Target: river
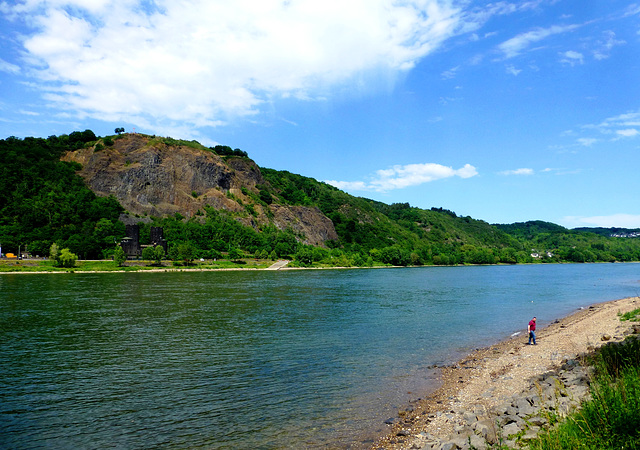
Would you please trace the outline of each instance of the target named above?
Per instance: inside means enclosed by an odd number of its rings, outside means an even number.
[[[595,303],[640,294],[640,264],[534,265],[338,270],[185,272],[86,274],[5,274],[0,277],[0,448],[151,448],[361,448],[386,429],[383,420],[394,415],[398,408],[436,388],[436,374],[430,366],[453,362],[472,349],[487,346],[523,329],[535,314],[541,327],[580,308]]]

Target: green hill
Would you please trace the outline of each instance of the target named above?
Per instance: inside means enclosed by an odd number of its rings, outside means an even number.
[[[151,226],[163,226],[170,249],[186,248],[195,258],[245,257],[249,256],[293,259],[300,266],[329,265],[341,266],[382,264],[401,265],[437,265],[548,262],[627,261],[640,259],[640,239],[610,237],[587,230],[569,230],[558,225],[537,221],[507,225],[493,225],[440,208],[420,209],[406,203],[388,204],[350,195],[328,184],[290,172],[258,167],[243,151],[224,146],[207,148],[196,142],[152,137],[143,135],[98,137],[87,130],[68,135],[19,139],[12,137],[0,141],[0,240],[4,254],[28,247],[29,253],[45,256],[54,242],[61,248],[68,248],[82,258],[109,257],[124,234],[124,219],[140,223],[142,244],[148,243]],[[100,186],[111,186],[112,191],[125,192],[129,188],[113,178],[127,170],[137,170],[138,176],[154,176],[153,167],[148,161],[161,161],[160,155],[185,155],[198,163],[190,168],[193,179],[198,181],[198,190],[171,193],[167,198],[182,198],[178,203],[163,206],[168,213],[149,215],[125,210],[120,199],[89,188],[87,170],[77,162],[60,161],[79,149],[87,164],[121,157],[121,164],[112,173],[92,168],[94,174],[101,173]],[[161,211],[164,200],[160,199],[148,211]],[[124,155],[125,151],[135,151],[140,163]],[[128,198],[128,208],[142,207]],[[139,180],[143,194],[150,185]],[[159,185],[158,195],[170,188]],[[206,175],[215,170],[215,181]],[[171,189],[187,189],[172,185]]]

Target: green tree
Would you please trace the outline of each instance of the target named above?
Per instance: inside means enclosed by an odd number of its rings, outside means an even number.
[[[509,247],[501,250],[500,255],[500,262],[510,264],[516,264],[517,262],[517,253],[515,249],[511,247]]]
[[[300,248],[294,257],[295,260],[300,266],[309,267],[313,264],[313,250],[310,248],[305,246]]]
[[[120,245],[117,245],[115,249],[113,257],[115,263],[117,267],[119,267],[123,266],[127,259],[123,249]]]
[[[51,246],[49,250],[49,258],[54,261],[57,261],[59,254],[59,249],[58,245],[54,242]]]
[[[179,260],[183,261],[184,265],[190,265],[195,257],[195,247],[189,242],[183,242],[173,246],[170,251],[170,256],[174,261]]]
[[[235,248],[231,248],[228,253],[228,258],[231,260],[236,260],[242,258],[242,254],[238,249],[234,247]]]
[[[154,257],[153,255],[156,265],[161,265],[162,260],[165,256],[165,252],[164,248],[160,245],[159,245],[154,248]]]
[[[70,268],[74,268],[77,260],[77,255],[73,253],[68,249],[64,247],[60,252],[56,260],[59,267]]]
[[[155,258],[155,251],[154,247],[150,246],[149,247],[145,247],[142,251],[142,259],[145,260],[154,260]]]
[[[273,199],[270,193],[267,191],[263,189],[259,191],[259,196],[260,200],[261,200],[268,205],[273,203]]]
[[[585,254],[581,251],[576,248],[571,248],[568,252],[566,256],[566,259],[570,261],[579,263],[583,263],[586,261]]]

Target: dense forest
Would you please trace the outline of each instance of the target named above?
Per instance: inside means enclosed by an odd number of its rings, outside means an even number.
[[[239,213],[206,207],[195,216],[188,219],[179,214],[168,217],[146,217],[140,220],[141,244],[149,243],[151,226],[162,226],[169,245],[169,258],[180,259],[186,254],[191,258],[288,258],[298,265],[369,266],[376,264],[405,265],[437,265],[554,262],[640,261],[640,240],[634,230],[615,229],[621,237],[612,237],[613,232],[600,229],[568,229],[551,223],[535,221],[505,225],[493,225],[440,208],[420,209],[406,203],[388,204],[353,196],[325,183],[285,171],[261,168],[265,183],[253,191],[241,189],[251,201],[243,204],[245,215],[254,212],[257,205],[268,211],[270,205],[300,205],[318,207],[334,224],[338,239],[317,247],[302,244],[300,237],[291,229],[280,230],[272,224],[242,225]],[[65,152],[93,145],[97,151],[109,146],[125,130],[116,128],[117,135],[99,138],[90,130],[46,138],[8,138],[0,141],[0,242],[4,253],[27,249],[33,255],[48,256],[52,244],[70,250],[83,259],[110,258],[126,230],[120,216],[126,212],[115,197],[97,197],[76,173],[80,168],[77,163],[62,162],[60,158]],[[207,148],[197,143],[197,147],[225,158],[249,158],[245,151],[225,146]],[[194,143],[166,138],[165,143],[178,146]]]

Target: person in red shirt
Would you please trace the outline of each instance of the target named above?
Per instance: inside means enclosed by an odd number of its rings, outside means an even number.
[[[528,328],[529,340],[528,345],[531,345],[533,340],[533,345],[537,345],[536,342],[535,330],[536,328],[536,317],[534,316],[530,322],[529,321]]]

